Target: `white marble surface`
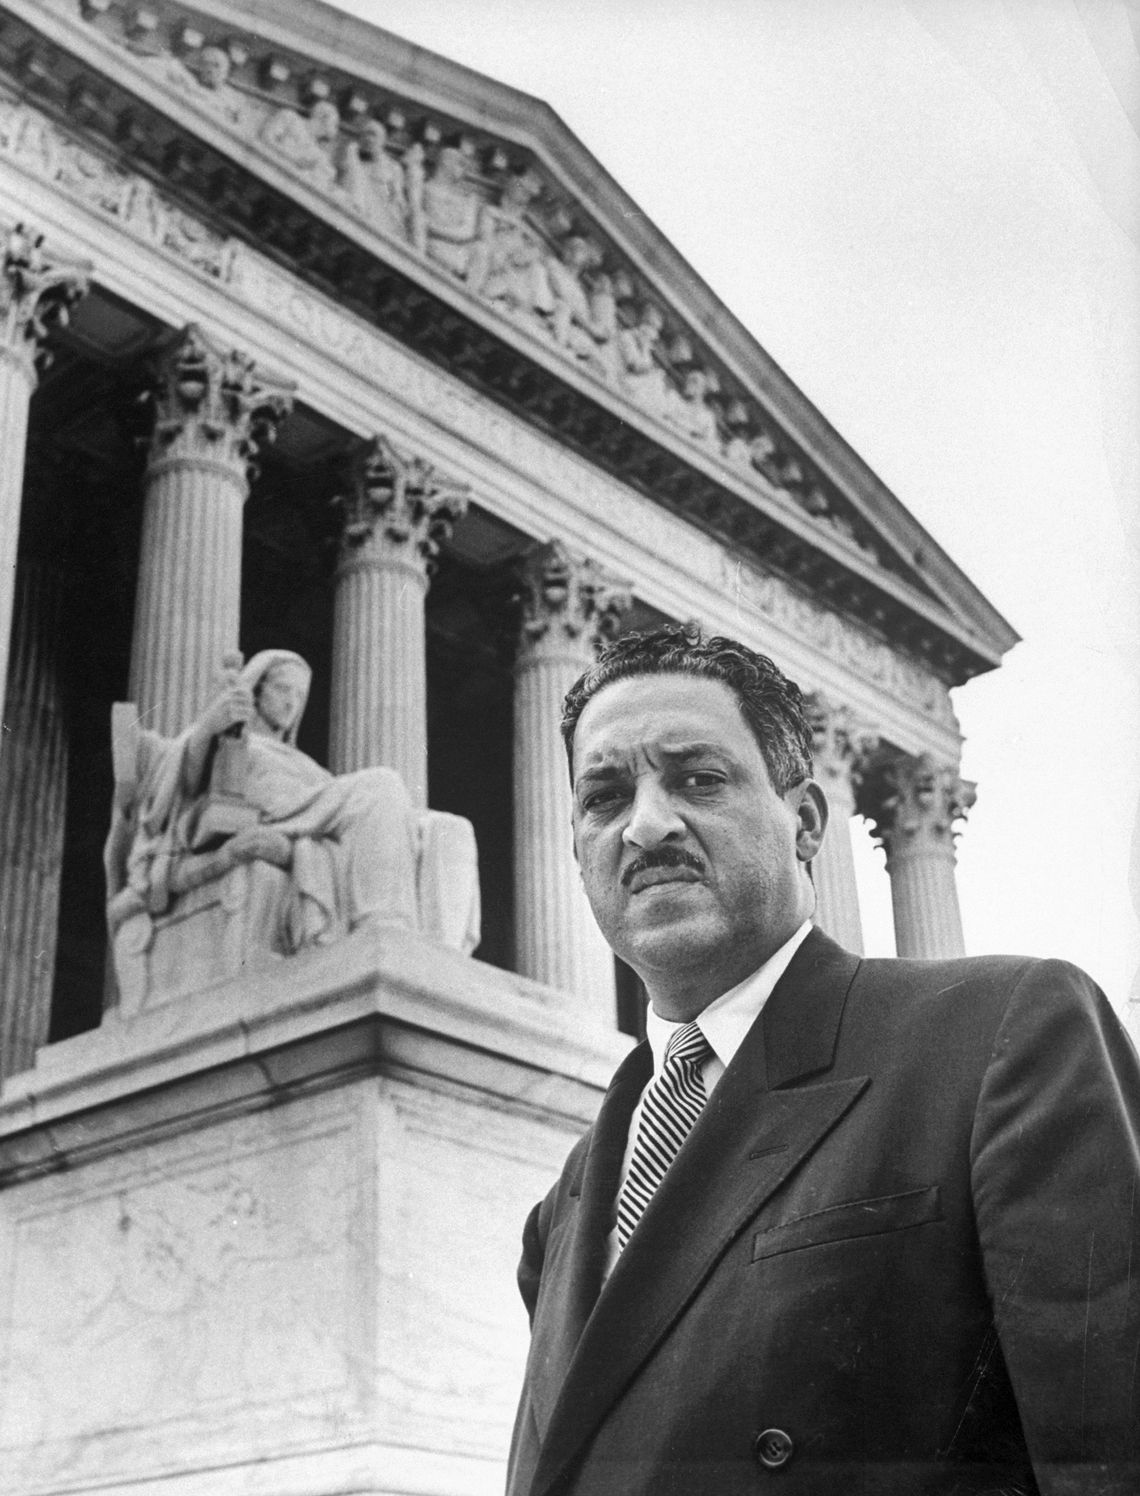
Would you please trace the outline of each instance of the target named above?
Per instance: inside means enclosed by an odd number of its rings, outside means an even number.
[[[348,1026],[387,1023],[523,1065],[511,1081],[520,1102],[550,1109],[558,1080],[603,1087],[630,1041],[610,1028],[589,1025],[564,993],[471,959],[408,932],[360,931],[331,947],[301,953],[288,961],[120,1020],[108,1012],[101,1027],[38,1051],[34,1068],[6,1079],[0,1089],[0,1179],[20,1153],[54,1155],[100,1134],[101,1122],[91,1111],[134,1097],[137,1112],[149,1105],[139,1094],[181,1079],[191,1083],[209,1066],[232,1066],[243,1060],[252,1071],[248,1084],[233,1073],[212,1078],[210,1090],[215,1097],[283,1086],[289,1077],[274,1057],[279,1049],[302,1039],[323,1040]]]
[[[624,1039],[611,1033],[571,1039],[544,990],[417,941],[390,948],[364,938],[336,960],[296,961],[269,986],[236,982],[41,1052],[39,1065],[4,1092],[0,1158],[10,1182],[0,1193],[0,1492],[5,1496],[74,1492],[328,1496],[333,1492],[489,1493],[498,1490],[528,1334],[514,1279],[521,1225],[593,1109]]]

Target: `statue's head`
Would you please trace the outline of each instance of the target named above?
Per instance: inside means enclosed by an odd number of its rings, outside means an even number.
[[[468,164],[467,154],[457,146],[445,146],[440,150],[437,160],[436,175],[449,183],[459,183],[466,175]]]
[[[226,51],[219,46],[209,45],[202,49],[199,58],[197,71],[199,80],[204,87],[213,90],[222,88],[228,81],[231,69],[231,61]]]
[[[271,649],[258,652],[241,671],[241,680],[252,692],[257,713],[264,727],[271,735],[291,744],[295,742],[299,725],[307,700],[311,679],[311,668],[299,654],[283,649]]]
[[[359,149],[362,159],[370,161],[381,159],[385,153],[388,133],[384,124],[375,118],[367,118],[360,128]]]
[[[311,134],[319,144],[328,144],[336,140],[339,132],[340,120],[339,111],[335,103],[330,100],[318,100],[311,108],[309,117]]]

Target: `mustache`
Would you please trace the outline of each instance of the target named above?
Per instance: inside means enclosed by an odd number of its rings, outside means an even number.
[[[701,874],[705,872],[705,865],[694,853],[682,848],[665,846],[645,852],[628,865],[621,875],[621,883],[623,887],[628,887],[633,878],[642,872],[658,867],[672,867],[685,866]]]

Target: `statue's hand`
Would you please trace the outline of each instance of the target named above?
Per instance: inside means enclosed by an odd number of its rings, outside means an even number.
[[[271,826],[256,825],[238,832],[226,844],[226,851],[234,864],[257,860],[269,862],[286,870],[291,865],[292,845],[288,836]]]
[[[200,723],[209,737],[222,734],[237,724],[248,723],[254,712],[253,694],[249,687],[235,682],[225,688],[207,709]]]

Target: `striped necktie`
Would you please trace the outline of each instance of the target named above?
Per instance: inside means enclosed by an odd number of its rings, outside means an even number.
[[[644,1093],[637,1135],[627,1177],[620,1190],[617,1205],[617,1232],[620,1249],[625,1247],[642,1214],[708,1099],[700,1069],[713,1051],[697,1023],[693,1021],[676,1030],[668,1042],[662,1069]]]

